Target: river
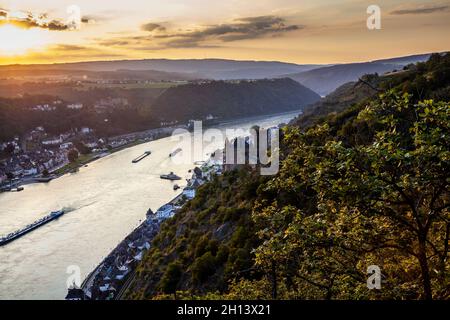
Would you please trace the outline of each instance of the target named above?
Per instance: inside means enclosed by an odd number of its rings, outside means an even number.
[[[158,175],[172,171],[184,178],[188,176],[188,170],[193,168],[193,163],[174,164],[168,156],[178,144],[175,140],[169,137],[131,147],[107,156],[92,163],[75,173],[67,174],[46,184],[36,184],[26,185],[23,192],[0,193],[0,235],[5,235],[26,225],[56,210],[65,209],[67,213],[62,217],[43,226],[15,241],[0,248],[0,299],[64,299],[67,289],[68,267],[75,266],[81,270],[81,279],[88,275],[118,243],[145,219],[146,211],[150,208],[155,211],[182,191],[173,191],[173,182],[161,180]],[[233,121],[219,126],[220,129],[235,128],[248,129],[255,124],[266,127],[287,122],[299,113],[295,112],[278,115],[256,117]],[[148,150],[153,153],[137,164],[132,164],[131,160]]]

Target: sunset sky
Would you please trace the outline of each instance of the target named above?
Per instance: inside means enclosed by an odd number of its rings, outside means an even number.
[[[129,0],[125,1],[75,0],[0,0],[0,64],[27,63],[49,63],[74,61],[161,58],[179,59],[184,58],[221,58],[245,60],[274,60],[301,63],[330,63],[362,61],[413,54],[450,50],[450,1],[410,1],[394,0],[389,1],[331,0],[219,0]],[[367,6],[377,4],[381,9],[382,30],[369,30],[366,26]],[[76,5],[80,10],[82,24],[76,28],[70,22],[77,21],[76,10],[68,11],[71,5]]]

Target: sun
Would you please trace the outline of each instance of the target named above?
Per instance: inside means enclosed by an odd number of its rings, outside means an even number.
[[[23,55],[32,50],[41,50],[45,48],[49,41],[49,35],[48,30],[38,29],[40,28],[25,29],[8,24],[6,25],[0,26],[0,56],[4,55],[8,56]]]

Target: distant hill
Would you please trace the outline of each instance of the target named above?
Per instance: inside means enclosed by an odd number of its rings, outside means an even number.
[[[366,63],[357,63],[337,65],[328,67],[320,68],[305,72],[289,75],[289,77],[311,89],[323,96],[328,94],[340,86],[348,82],[354,81],[363,75],[376,73],[381,74],[403,67],[401,65],[387,64],[372,62]]]
[[[291,124],[300,126],[304,128],[316,123],[319,119],[323,118],[332,113],[340,113],[351,106],[374,96],[378,93],[377,88],[380,81],[380,77],[375,75],[365,75],[362,79],[355,82],[349,82],[341,86],[331,93],[317,102],[308,106],[298,118],[292,120]]]
[[[72,72],[82,70],[85,72],[108,72],[122,70],[129,70],[142,71],[149,70],[172,73],[183,74],[187,77],[192,78],[214,79],[218,80],[237,79],[257,79],[277,77],[284,74],[307,71],[322,66],[320,65],[302,65],[290,63],[265,61],[240,61],[220,59],[185,59],[179,60],[157,59],[146,59],[142,60],[97,61],[89,62],[68,63],[50,64],[28,65],[18,65],[0,66],[0,72],[10,71],[19,72],[38,70],[42,72],[45,70],[63,70]]]
[[[71,69],[48,67],[43,65],[26,67],[24,66],[18,66],[0,67],[0,78],[23,77],[68,77],[76,79],[80,78],[92,80],[101,80],[105,79],[112,80],[139,80],[162,81],[192,80],[196,78],[192,75],[184,73],[169,72],[156,70],[130,70],[124,69],[104,71],[97,71],[81,69]]]
[[[424,54],[412,55],[408,56],[391,58],[385,59],[381,59],[373,61],[374,62],[389,64],[402,65],[415,64],[418,62],[423,62],[428,60],[431,55],[429,52],[428,54]]]
[[[243,81],[211,81],[203,83],[193,83],[169,88],[158,97],[151,107],[152,114],[157,115],[162,120],[174,120],[185,121],[191,119],[204,119],[209,115],[221,119],[226,119],[265,114],[269,114],[301,109],[310,104],[319,100],[321,96],[291,79],[284,79]]]
[[[63,75],[76,76],[82,74],[95,78],[146,80],[178,80],[201,79],[224,80],[249,79],[282,78],[288,76],[323,95],[327,94],[346,82],[355,81],[361,75],[374,72],[383,73],[408,64],[426,60],[430,54],[417,55],[393,58],[363,63],[343,64],[334,66],[313,64],[299,64],[274,61],[245,61],[221,59],[181,59],[177,60],[161,59],[126,60],[108,61],[96,61],[69,63],[23,65],[12,65],[0,66],[0,73],[2,77],[10,76],[56,75]]]
[[[381,75],[387,72],[390,72],[396,69],[402,69],[405,65],[425,61],[429,58],[430,54],[418,55],[394,58],[390,59],[378,60],[370,62],[342,64],[318,68],[304,72],[287,75],[283,75],[295,80],[323,96],[327,95],[345,83],[358,80],[362,76],[366,74],[372,74],[377,73]]]

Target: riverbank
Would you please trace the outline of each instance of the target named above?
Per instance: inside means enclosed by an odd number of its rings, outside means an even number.
[[[192,170],[192,178],[187,180],[187,185],[181,193],[161,207],[154,214],[149,208],[145,220],[122,241],[116,247],[88,276],[83,282],[81,286],[82,291],[75,287],[69,289],[68,297],[73,297],[76,292],[80,293],[83,292],[83,297],[77,297],[92,300],[104,300],[121,299],[139,263],[142,259],[147,250],[151,249],[151,243],[153,239],[159,231],[162,222],[174,216],[182,208],[185,203],[194,198],[197,187],[206,182],[212,175],[221,173],[221,166],[215,163],[213,159],[210,159],[201,165],[200,170]]]

